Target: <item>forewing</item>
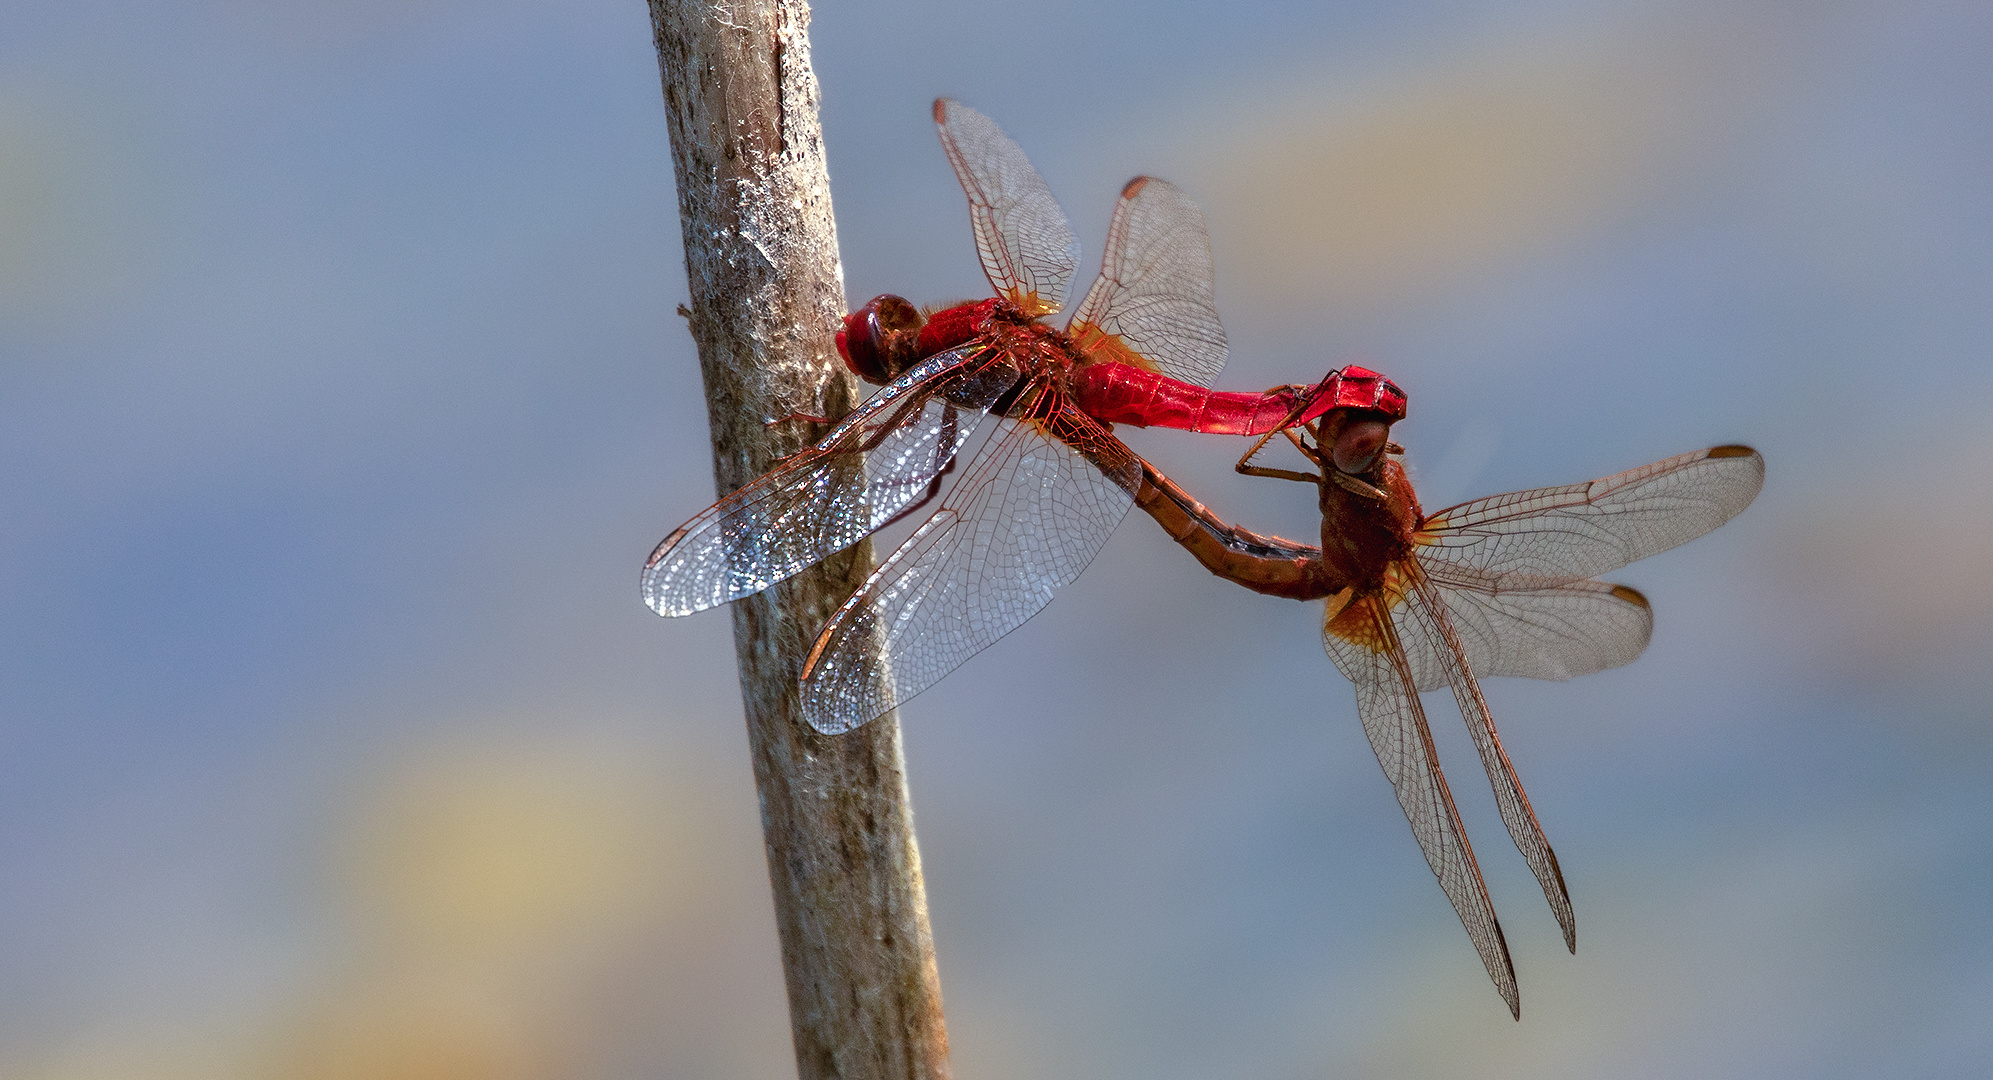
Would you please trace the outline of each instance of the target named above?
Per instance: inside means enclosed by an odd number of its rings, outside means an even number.
[[[1425,855],[1496,986],[1514,1015],[1519,1016],[1519,1000],[1513,966],[1499,924],[1437,758],[1431,735],[1391,617],[1378,598],[1360,598],[1332,618],[1324,632],[1325,649],[1338,668],[1354,684],[1360,721]]]
[[[1227,359],[1227,343],[1215,305],[1213,260],[1202,213],[1186,193],[1165,181],[1139,176],[1125,186],[1111,220],[1101,273],[1076,311],[1067,331],[1082,348],[1098,358],[1136,364],[1178,379],[1210,387],[1216,381]]]
[[[931,357],[876,393],[815,445],[782,460],[775,468],[697,515],[662,541],[648,559],[641,578],[644,601],[661,615],[684,615],[759,592],[869,535],[922,494],[951,461],[988,408],[1019,378],[1016,369],[989,351],[970,346]]]
[[[1079,260],[1079,243],[1054,197],[1022,151],[988,116],[946,98],[935,101],[934,114],[943,147],[969,200],[975,241],[984,269],[997,292],[1034,316],[1060,311]]]
[[[1402,628],[1424,639],[1432,651],[1459,706],[1490,782],[1505,826],[1541,886],[1571,951],[1575,952],[1575,922],[1569,895],[1557,861],[1512,764],[1502,746],[1489,709],[1438,590],[1431,582],[1415,571],[1401,609],[1409,613],[1410,626]]]
[[[1476,572],[1497,589],[1543,588],[1594,577],[1691,540],[1727,522],[1752,502],[1763,484],[1764,462],[1758,452],[1742,446],[1724,446],[1674,457],[1588,483],[1510,493],[1464,503],[1430,516],[1421,527],[1419,557],[1436,572],[1449,566]]]
[[[837,733],[864,724],[920,692],[1033,615],[1088,564],[1132,504],[1131,490],[1140,483],[1139,459],[1091,420],[1063,414],[1048,422],[1000,420],[1004,427],[928,521],[885,561],[824,627],[803,675],[803,717],[820,732]]]

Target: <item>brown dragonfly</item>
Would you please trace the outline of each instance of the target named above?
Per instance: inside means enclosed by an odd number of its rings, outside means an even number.
[[[945,99],[933,106],[941,143],[968,198],[976,248],[997,296],[924,314],[899,296],[880,296],[847,317],[836,343],[853,372],[884,387],[819,440],[670,533],[651,555],[643,572],[643,598],[659,615],[685,615],[761,591],[927,505],[982,421],[994,429],[932,513],[827,623],[802,674],[806,722],[828,734],[857,727],[919,692],[1030,617],[1088,564],[1142,489],[1141,461],[1110,433],[1112,422],[1255,435],[1314,418],[1330,408],[1330,381],[1249,394],[1207,390],[1226,360],[1226,341],[1213,301],[1213,267],[1202,215],[1181,189],[1141,176],[1125,186],[1112,216],[1101,272],[1062,331],[1040,321],[1061,308],[1078,261],[1077,240],[1049,189],[1020,149],[987,116]]]
[[[1333,411],[1302,426],[1263,436],[1240,462],[1240,471],[1316,484],[1323,516],[1321,547],[1256,534],[1225,524],[1146,463],[1140,504],[1211,571],[1258,591],[1298,599],[1326,598],[1323,643],[1334,664],[1355,686],[1359,719],[1429,862],[1511,1012],[1520,1018],[1513,962],[1437,756],[1419,694],[1451,689],[1493,788],[1503,822],[1542,887],[1572,952],[1576,925],[1560,868],[1499,737],[1476,676],[1507,675],[1560,680],[1626,664],[1643,652],[1652,632],[1652,612],[1640,591],[1596,577],[1696,538],[1730,520],[1754,499],[1763,483],[1764,459],[1749,447],[1730,445],[1684,454],[1590,482],[1490,496],[1429,514],[1422,512],[1388,432],[1405,411],[1402,394],[1365,391],[1363,369],[1345,368]],[[1315,469],[1309,472],[1258,467],[1249,462],[1273,434],[1284,434]]]

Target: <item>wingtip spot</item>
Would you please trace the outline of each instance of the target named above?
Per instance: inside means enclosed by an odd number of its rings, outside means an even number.
[[[1714,459],[1736,458],[1756,456],[1757,452],[1751,447],[1739,444],[1727,444],[1722,446],[1714,447],[1707,452],[1707,457]]]
[[[948,108],[952,104],[951,100],[944,97],[938,97],[933,101],[932,110],[933,118],[937,124],[946,122]]]
[[[1144,176],[1137,176],[1130,180],[1121,191],[1120,196],[1124,200],[1133,198],[1150,182],[1151,178]]]
[[[1619,600],[1643,609],[1651,609],[1650,603],[1640,591],[1629,586],[1614,584],[1611,589],[1611,594]]]

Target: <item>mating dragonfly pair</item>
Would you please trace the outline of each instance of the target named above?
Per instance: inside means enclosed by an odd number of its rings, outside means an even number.
[[[851,370],[883,388],[809,447],[670,533],[643,571],[643,598],[662,616],[685,615],[761,591],[940,498],[937,507],[825,624],[800,674],[804,720],[827,735],[859,727],[910,698],[1034,615],[1087,565],[1132,505],[1141,507],[1210,571],[1263,593],[1325,602],[1324,647],[1356,689],[1359,719],[1428,860],[1513,1015],[1520,1016],[1513,963],[1435,752],[1419,692],[1449,687],[1463,713],[1508,830],[1539,882],[1573,951],[1576,929],[1563,876],[1494,727],[1477,674],[1563,679],[1631,662],[1649,642],[1653,616],[1640,592],[1596,577],[1704,534],[1742,511],[1762,486],[1763,458],[1742,445],[1693,452],[1584,484],[1497,495],[1426,515],[1419,506],[1389,429],[1406,414],[1406,396],[1384,376],[1351,365],[1314,382],[1251,394],[1211,391],[1227,357],[1203,215],[1181,189],[1149,177],[1125,185],[1110,223],[1102,271],[1061,332],[1040,320],[1061,310],[1078,263],[1078,242],[1058,205],[1019,147],[983,114],[945,99],[933,106],[942,145],[968,197],[976,248],[997,296],[924,315],[898,296],[880,296],[847,317],[836,343]],[[1324,518],[1319,548],[1227,525],[1111,434],[1114,423],[1256,437],[1239,471],[1315,484]],[[1314,471],[1255,467],[1254,455],[1276,435],[1294,445]],[[943,496],[941,480],[984,420],[995,430]]]

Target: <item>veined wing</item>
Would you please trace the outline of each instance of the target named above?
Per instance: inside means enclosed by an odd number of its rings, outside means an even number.
[[[1569,895],[1555,855],[1530,804],[1513,765],[1502,746],[1489,709],[1437,587],[1415,571],[1410,575],[1412,585],[1398,611],[1409,614],[1409,619],[1399,618],[1396,627],[1402,640],[1418,635],[1431,651],[1453,693],[1489,779],[1505,826],[1540,884],[1563,933],[1569,950],[1575,953],[1575,922]]]
[[[1630,663],[1644,650],[1652,634],[1653,616],[1647,600],[1636,588],[1590,579],[1533,589],[1499,587],[1491,576],[1459,567],[1427,566],[1427,572],[1471,669],[1483,676],[1515,676],[1559,681]],[[1435,689],[1446,683],[1445,673],[1438,665],[1422,663],[1415,655],[1413,665],[1422,690]]]
[[[1406,592],[1390,609],[1393,629],[1403,649],[1407,676],[1419,691],[1451,688],[1489,777],[1505,826],[1537,878],[1571,950],[1575,952],[1575,919],[1561,870],[1501,742],[1475,673],[1562,679],[1629,662],[1643,649],[1651,632],[1651,612],[1643,596],[1631,588],[1595,581],[1574,582],[1540,589],[1476,590],[1425,575],[1422,568],[1408,575]]]
[[[975,241],[983,267],[997,292],[1034,317],[1060,311],[1079,261],[1079,243],[1058,204],[1019,146],[986,115],[945,97],[934,102],[933,113],[943,147],[969,200]]]
[[[1166,181],[1139,176],[1124,187],[1110,223],[1101,273],[1075,312],[1067,331],[1080,347],[1099,360],[1126,362],[1205,387],[1214,384],[1227,359],[1227,343],[1215,305],[1213,262],[1203,214],[1186,193]]]
[[[1748,447],[1731,445],[1685,454],[1587,483],[1509,493],[1464,503],[1430,516],[1420,529],[1418,554],[1435,578],[1453,582],[1452,567],[1477,573],[1460,577],[1497,589],[1537,589],[1592,578],[1696,538],[1728,521],[1752,502],[1763,484],[1763,457]]]
[[[1331,615],[1324,631],[1325,649],[1340,671],[1354,683],[1359,718],[1429,864],[1473,942],[1492,980],[1515,1016],[1519,1017],[1519,1000],[1512,960],[1453,800],[1439,765],[1431,735],[1393,619],[1380,598],[1362,597]]]
[[[922,494],[947,467],[990,405],[1015,384],[1021,373],[1001,357],[974,344],[930,357],[872,396],[815,445],[782,460],[771,471],[708,508],[664,539],[651,555],[643,571],[642,590],[646,603],[663,616],[685,615],[761,591],[869,535]]]
[[[824,627],[803,673],[803,716],[817,730],[833,734],[859,726],[914,696],[1042,609],[1056,590],[1082,572],[1128,510],[1141,479],[1139,459],[1100,425],[1071,408],[1060,408],[1045,420],[1008,420],[927,522],[885,561]]]

